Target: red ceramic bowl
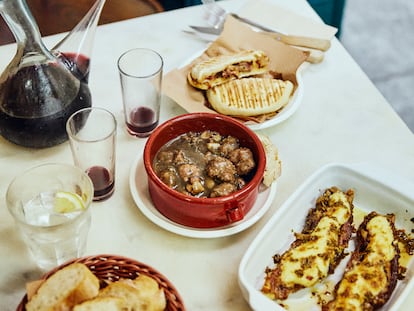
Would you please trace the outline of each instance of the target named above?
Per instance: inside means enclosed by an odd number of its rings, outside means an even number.
[[[187,226],[197,228],[215,228],[225,226],[243,219],[255,203],[263,176],[266,163],[265,151],[260,140],[254,132],[240,122],[232,118],[217,114],[209,113],[191,113],[172,118],[159,126],[147,140],[144,151],[144,165],[147,173],[149,192],[156,209],[166,217],[175,222]],[[197,198],[186,195],[172,189],[162,182],[153,169],[152,163],[157,152],[164,144],[180,135],[191,131],[200,132],[205,130],[216,131],[222,135],[231,135],[239,139],[240,145],[251,149],[256,163],[256,171],[252,179],[242,189],[227,196],[212,198]]]

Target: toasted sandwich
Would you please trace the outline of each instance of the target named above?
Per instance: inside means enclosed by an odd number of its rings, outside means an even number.
[[[262,51],[256,50],[244,50],[237,53],[226,55],[220,55],[195,64],[188,73],[188,82],[193,86],[199,89],[206,90],[231,80],[266,73],[268,70],[269,57]]]
[[[255,116],[275,112],[281,109],[288,103],[294,87],[292,82],[269,78],[245,78],[243,79],[233,80],[224,84],[219,85],[207,90],[206,95],[209,102],[213,109],[219,113],[231,116]]]

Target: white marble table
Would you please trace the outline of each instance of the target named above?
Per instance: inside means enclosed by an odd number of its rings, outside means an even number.
[[[92,204],[93,217],[86,255],[109,253],[130,257],[145,263],[157,269],[173,282],[181,294],[189,310],[250,310],[240,293],[237,278],[238,265],[247,247],[266,222],[280,206],[310,174],[325,164],[333,162],[352,163],[367,163],[390,170],[404,178],[414,180],[414,136],[338,41],[334,39],[331,47],[321,64],[309,66],[303,74],[304,92],[303,103],[297,112],[284,123],[262,131],[270,137],[279,150],[283,165],[283,172],[278,184],[277,194],[269,210],[260,221],[245,231],[232,236],[213,239],[199,239],[181,236],[167,231],[148,220],[137,208],[129,191],[129,176],[132,164],[141,153],[146,140],[131,138],[126,132],[123,121],[120,86],[116,65],[117,58],[125,50],[135,47],[151,47],[164,56],[166,72],[181,64],[191,55],[207,46],[204,42],[196,40],[181,32],[189,24],[197,24],[202,16],[201,6],[183,9],[102,26],[97,30],[91,69],[90,85],[93,96],[93,105],[107,108],[115,114],[119,122],[118,128],[116,189],[113,197],[106,201]],[[14,310],[24,293],[24,282],[36,279],[41,273],[31,260],[14,228],[13,221],[6,208],[4,196],[8,185],[12,178],[27,168],[46,162],[72,162],[68,143],[44,150],[25,149],[11,144],[0,137],[0,310]],[[319,19],[305,0],[273,1],[315,19]],[[184,112],[177,104],[165,98],[161,116],[163,120]],[[0,69],[4,68],[14,53],[15,45],[0,46]],[[232,0],[221,3],[227,8],[237,10],[243,2]],[[410,310],[414,302],[413,292],[400,310]],[[60,35],[47,38],[45,43],[53,45]]]

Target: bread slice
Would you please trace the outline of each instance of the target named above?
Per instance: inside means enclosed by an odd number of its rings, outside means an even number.
[[[118,297],[122,299],[126,302],[126,307],[130,310],[138,311],[142,310],[149,311],[161,311],[165,309],[166,305],[166,301],[163,290],[159,288],[154,279],[155,285],[151,282],[152,278],[141,276],[135,280],[123,279],[117,282],[112,283],[100,291],[98,297]]]
[[[206,90],[226,82],[232,80],[255,75],[263,74],[268,71],[269,58],[263,51],[257,50],[243,50],[236,53],[225,55],[220,55],[197,63],[193,65],[187,77],[189,84],[199,89]]]
[[[126,304],[123,299],[116,297],[96,297],[96,298],[86,301],[80,304],[75,306],[72,311],[127,311],[129,310],[126,305]]]
[[[86,265],[79,263],[73,263],[58,271],[49,277],[39,288],[34,296],[29,301],[26,305],[26,311],[41,311],[64,310],[71,310],[73,306],[89,299],[94,298],[98,294],[100,286],[98,278],[90,271]]]
[[[233,116],[255,116],[275,112],[286,106],[289,101],[291,95],[294,87],[292,82],[288,80],[285,81],[271,78],[245,78],[228,82],[207,90],[206,94],[209,102],[213,109],[222,114]]]
[[[160,311],[166,309],[166,299],[165,294],[162,288],[160,288],[156,280],[150,277],[143,274],[140,274],[138,277],[132,280],[130,279],[124,279],[119,282],[124,282],[135,288],[139,291],[139,299],[149,307],[145,310]]]
[[[266,164],[262,182],[264,186],[268,187],[272,186],[270,185],[281,176],[282,168],[282,163],[279,157],[278,151],[277,147],[273,144],[271,140],[267,135],[261,134],[257,134],[262,143],[265,150],[266,158]]]

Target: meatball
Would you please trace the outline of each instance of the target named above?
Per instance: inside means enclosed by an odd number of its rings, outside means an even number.
[[[238,139],[232,136],[227,136],[229,137],[224,138],[221,143],[219,148],[219,152],[221,156],[227,157],[230,152],[238,148],[239,148],[239,144]]]
[[[178,150],[174,159],[174,164],[177,165],[181,165],[189,162],[185,154],[182,150]]]
[[[210,197],[219,197],[228,195],[236,191],[237,189],[235,185],[234,184],[225,182],[218,185],[213,188],[210,194]]]
[[[200,168],[196,165],[192,164],[182,164],[184,165],[180,165],[178,169],[178,173],[182,180],[186,183],[185,187],[188,192],[193,195],[197,195],[203,192],[204,192],[204,188],[202,180]]]
[[[225,158],[218,156],[209,161],[206,168],[207,174],[209,176],[213,178],[216,178],[222,181],[227,182],[234,182],[235,179],[236,169],[233,163],[229,160]]]
[[[157,157],[159,161],[164,163],[167,164],[171,164],[173,161],[175,156],[175,152],[174,151],[166,150],[167,151],[162,151],[158,153]]]
[[[230,152],[229,156],[229,160],[233,163],[235,164],[237,172],[240,175],[245,175],[252,171],[252,170],[255,166],[255,162],[253,158],[253,154],[249,148],[243,148],[243,147],[234,150]]]
[[[212,160],[217,157],[217,155],[211,152],[207,152],[204,156],[204,159],[206,163],[210,162]]]
[[[200,171],[199,167],[193,164],[183,164],[179,166],[178,171],[179,176],[181,177],[183,181],[187,182],[193,177],[199,177],[201,172]]]

